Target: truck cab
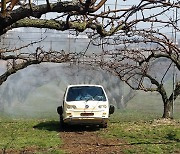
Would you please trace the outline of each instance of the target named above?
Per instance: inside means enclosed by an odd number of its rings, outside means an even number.
[[[110,106],[109,103],[107,96],[104,89],[101,85],[90,85],[85,84],[81,85],[69,85],[66,90],[64,96],[63,105],[58,107],[57,111],[60,116],[60,124],[63,128],[66,125],[98,125],[101,127],[106,128],[109,116],[111,114],[114,112],[114,106]]]

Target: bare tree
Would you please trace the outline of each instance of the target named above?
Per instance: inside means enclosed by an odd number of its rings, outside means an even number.
[[[137,1],[134,5],[123,6],[123,1],[121,1],[119,7],[117,7],[117,1],[101,0],[78,0],[66,1],[64,0],[53,3],[51,3],[47,0],[44,3],[35,5],[35,4],[28,3],[20,7],[14,8],[13,9],[14,3],[10,10],[5,8],[5,0],[1,0],[2,8],[1,12],[2,14],[0,22],[0,35],[5,33],[12,29],[22,27],[27,27],[44,28],[53,29],[61,31],[72,29],[78,32],[82,32],[87,29],[91,29],[93,33],[89,37],[106,37],[115,35],[122,32],[125,32],[126,35],[134,35],[132,30],[140,25],[140,24],[145,22],[149,27],[152,23],[156,24],[160,24],[158,29],[155,30],[160,30],[164,26],[173,26],[177,31],[179,30],[171,16],[166,16],[169,12],[171,13],[174,8],[179,8],[180,6],[179,1],[168,1],[146,0],[141,0]],[[48,13],[53,13],[52,18],[47,19],[42,16]],[[114,7],[111,7],[108,3],[114,4]],[[163,13],[167,18],[162,18]],[[10,5],[15,2],[12,0],[10,3]],[[180,19],[177,17],[176,22]],[[6,59],[7,61],[7,57],[3,59],[3,56],[2,60]]]
[[[123,6],[123,0],[117,8],[117,0],[113,0],[114,7],[108,5],[109,0],[84,0],[60,1],[55,3],[51,3],[47,0],[45,4],[34,5],[30,3],[23,6],[8,10],[5,9],[4,0],[2,0],[3,5],[2,14],[0,21],[0,35],[7,33],[11,29],[22,27],[30,27],[54,29],[61,31],[72,29],[78,32],[82,32],[88,29],[92,32],[89,36],[91,39],[93,45],[101,46],[104,52],[100,55],[93,54],[95,55],[86,56],[83,61],[93,64],[98,64],[98,66],[111,72],[118,76],[134,89],[148,91],[156,91],[161,94],[164,104],[164,112],[163,117],[167,118],[170,117],[170,109],[172,105],[172,101],[176,99],[180,92],[180,84],[178,80],[172,94],[168,97],[163,85],[164,79],[173,66],[179,73],[179,55],[180,51],[177,45],[177,38],[176,33],[180,32],[178,25],[180,18],[178,11],[180,4],[178,0],[139,0],[134,2],[126,0],[132,4]],[[1,60],[7,60],[10,67],[5,74],[1,75],[1,83],[6,80],[9,75],[32,64],[38,64],[42,62],[62,62],[75,61],[85,55],[85,51],[81,56],[79,54],[50,51],[46,52],[39,48],[38,47],[34,53],[20,53],[15,55],[13,50],[7,54],[6,54],[8,50],[4,49],[1,50]],[[168,59],[169,66],[166,62],[163,62],[163,67],[164,73],[158,73],[163,76],[157,79],[155,74],[156,66],[161,58]],[[41,16],[48,13],[54,13],[51,19],[46,19]],[[165,33],[170,29],[173,31],[173,36]],[[100,41],[96,41],[96,37],[100,39]]]
[[[9,11],[7,16],[2,15],[0,23],[0,34],[6,33],[9,29],[20,27],[27,27],[46,28],[60,30],[75,29],[79,31],[83,31],[87,28],[91,28],[96,29],[96,27],[100,27],[100,24],[91,22],[91,20],[86,15],[96,12],[100,7],[101,9],[102,5],[108,0],[99,0],[101,1],[95,0],[78,0],[66,1],[62,1],[55,3],[51,3],[50,4],[48,0],[46,4],[37,5],[31,4],[31,3],[18,8],[11,11]],[[49,12],[57,13],[60,14],[53,19],[44,19],[40,17],[44,14],[46,14]],[[35,17],[32,19],[26,17],[28,17]],[[4,14],[4,10],[2,10],[3,15]],[[2,3],[4,2],[3,0]]]
[[[132,27],[141,22],[149,22],[164,23],[164,22],[168,24],[170,22],[158,19],[159,16],[164,13],[175,7],[179,8],[180,6],[178,1],[146,0],[140,0],[135,3],[137,4],[125,8],[121,7],[118,9],[117,7],[111,8],[105,3],[109,2],[116,4],[117,1],[99,0],[82,0],[62,1],[55,3],[49,3],[47,0],[45,4],[35,5],[30,3],[18,8],[8,12],[8,16],[1,17],[0,24],[0,34],[6,33],[9,30],[13,28],[24,27],[29,27],[46,28],[60,30],[74,29],[81,32],[89,28],[95,31],[102,36],[109,36],[121,30],[125,30],[126,32],[130,31],[131,27]],[[49,13],[59,13],[50,19],[44,19],[40,17],[43,15]],[[153,11],[158,9],[160,10],[152,14],[146,14],[149,10]],[[139,18],[134,18],[136,13],[140,13]],[[104,6],[104,10],[102,10],[102,6]],[[101,12],[97,10],[101,9]],[[120,4],[124,3],[122,1]],[[28,17],[33,17],[32,19]],[[3,4],[4,0],[2,0]]]
[[[170,118],[171,116],[173,103],[177,98],[180,94],[180,83],[179,78],[180,64],[179,62],[180,50],[178,46],[164,34],[150,30],[134,31],[132,36],[127,37],[117,36],[119,38],[108,39],[108,43],[114,45],[119,45],[114,49],[105,51],[101,54],[97,55],[93,55],[86,56],[85,61],[83,61],[84,64],[93,65],[101,67],[101,68],[110,72],[117,76],[122,80],[126,82],[132,89],[136,90],[140,90],[153,92],[157,92],[161,95],[164,106],[163,118]],[[168,77],[168,76],[176,76],[176,82],[174,82],[174,87],[169,96],[167,90],[164,86]]]
[[[68,53],[56,51],[44,51],[42,48],[38,47],[35,52],[36,53],[23,53],[15,54],[14,55],[15,51],[19,51],[19,48],[17,49],[6,51],[8,50],[2,51],[1,52],[1,60],[7,61],[6,62],[7,66],[6,68],[7,70],[1,75],[0,76],[0,85],[5,81],[6,81],[9,76],[17,72],[18,71],[27,67],[34,64],[39,64],[45,62],[59,63],[63,63],[72,62],[76,60],[78,56],[78,54],[74,53]],[[27,44],[26,46],[28,46]],[[8,53],[10,54],[7,54]]]
[[[92,26],[87,26],[87,21],[91,20],[86,15],[96,12],[107,0],[85,0],[59,1],[55,3],[49,3],[48,0],[44,3],[36,5],[31,3],[31,1],[28,3],[19,7],[15,7],[14,8],[15,4],[19,4],[17,0],[1,0],[0,25],[0,36],[12,29],[22,27],[30,27],[43,28],[54,29],[62,31],[69,29],[74,29],[79,32],[84,31],[86,28],[90,27],[94,29],[94,24],[89,24]],[[41,41],[34,41],[24,45],[20,47],[15,47],[11,49],[7,47],[1,47],[0,52],[0,60],[6,61],[7,67],[5,73],[0,76],[0,84],[2,84],[11,74],[15,73],[19,70],[23,69],[30,65],[37,64],[44,62],[55,62],[59,63],[68,62],[77,57],[77,55],[70,52],[66,53],[60,49],[60,51],[44,51],[44,48],[39,47],[32,53],[27,52],[25,53],[20,50],[32,45],[36,43],[36,44]],[[41,19],[41,16],[48,13],[54,13],[51,19],[45,19],[43,16]],[[9,3],[8,7],[6,7],[6,3]]]

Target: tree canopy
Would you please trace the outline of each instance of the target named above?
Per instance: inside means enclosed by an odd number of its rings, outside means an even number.
[[[179,76],[180,62],[179,58],[180,54],[180,50],[178,45],[179,23],[180,17],[179,12],[180,4],[178,0],[140,0],[133,2],[129,0],[124,1],[114,0],[64,0],[53,2],[47,0],[39,4],[28,3],[24,5],[15,7],[10,11],[2,9],[0,20],[0,35],[6,34],[9,30],[22,27],[46,28],[61,31],[69,30],[71,29],[79,33],[90,29],[90,43],[96,46],[100,46],[102,49],[102,53],[87,55],[86,51],[79,53],[59,51],[46,51],[38,46],[33,53],[19,52],[21,49],[36,43],[38,43],[38,41],[31,42],[19,48],[9,49],[6,47],[0,49],[1,59],[7,61],[10,65],[5,73],[0,76],[0,85],[7,79],[7,77],[21,69],[33,64],[38,64],[42,62],[54,62],[61,63],[65,62],[76,63],[84,63],[100,67],[114,74],[127,83],[132,88],[137,90],[152,91],[156,91],[161,94],[164,105],[164,113],[163,117],[169,117],[173,101],[180,95],[180,81],[177,80],[172,93],[168,98],[165,88],[164,90],[164,79],[170,70],[173,71],[173,66]],[[162,72],[156,70],[158,65],[163,66]],[[161,77],[157,77],[156,73],[158,73]],[[2,4],[4,0],[0,0]],[[44,15],[50,15],[47,17]]]
[[[7,14],[5,17],[1,17],[0,26],[0,34],[6,33],[10,29],[21,27],[31,27],[46,28],[60,30],[74,29],[81,32],[88,28],[92,29],[102,36],[108,36],[112,35],[120,30],[126,30],[127,32],[139,23],[143,22],[150,23],[162,23],[168,25],[175,25],[171,18],[163,20],[162,18],[162,14],[167,12],[173,8],[179,8],[180,6],[179,1],[151,0],[140,0],[136,2],[129,5],[123,5],[123,1],[119,2],[116,0],[112,1],[106,0],[77,0],[67,1],[63,0],[52,3],[45,3],[37,5],[33,4],[26,4],[22,6],[12,10],[11,12],[7,12]],[[57,15],[52,15],[51,19],[45,19],[41,16],[48,13],[57,13]],[[118,3],[120,7],[116,7]],[[133,17],[138,16],[137,19]],[[112,8],[111,5],[115,5]],[[149,13],[152,11],[154,13]]]

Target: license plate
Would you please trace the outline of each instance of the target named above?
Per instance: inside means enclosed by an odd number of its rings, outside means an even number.
[[[93,113],[82,113],[79,115],[84,116],[93,116],[95,114]]]

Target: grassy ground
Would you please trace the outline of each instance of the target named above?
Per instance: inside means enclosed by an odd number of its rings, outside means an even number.
[[[146,154],[150,153],[155,154],[153,153],[163,154],[176,153],[180,153],[180,121],[178,120],[164,120],[160,119],[154,120],[135,120],[131,116],[129,120],[127,118],[130,114],[131,115],[128,111],[123,113],[114,113],[116,114],[111,117],[111,123],[107,129],[105,129],[101,132],[102,136],[104,136],[108,138],[117,138],[121,141],[125,142],[125,145],[124,143],[117,146],[126,146],[130,147],[126,149],[125,148],[124,153],[142,153]],[[121,120],[117,117],[121,117],[125,118],[126,117],[126,119],[122,119]],[[141,115],[137,114],[137,118]],[[134,116],[136,116],[135,113]]]
[[[136,120],[132,119],[130,112],[124,111],[126,112],[117,112],[109,119],[111,120],[107,129],[103,129],[97,130],[98,134],[105,138],[110,138],[119,139],[119,144],[113,146],[120,146],[124,149],[124,153],[138,153],[151,154],[157,153],[159,154],[180,153],[180,120],[171,120],[173,121],[158,119],[160,120],[146,120],[140,119]],[[14,120],[0,119],[0,153],[21,153],[25,152],[42,154],[46,153],[48,154],[55,153],[60,154],[64,152],[61,150],[62,140],[59,134],[64,132],[59,132],[59,124],[58,120],[52,120],[48,119],[44,120],[28,120],[22,119]],[[143,117],[138,115],[137,117]],[[128,121],[129,115],[130,117]]]
[[[26,152],[35,153],[62,153],[62,152],[59,147],[62,143],[62,142],[59,136],[58,129],[58,124],[60,124],[56,121],[38,120],[24,120],[26,119],[20,120],[22,119],[14,120],[8,120],[4,118],[0,120],[0,153],[22,153]]]
[[[170,121],[168,120],[161,120],[160,118],[162,115],[162,107],[161,98],[156,95],[147,95],[143,93],[137,96],[129,102],[128,106],[126,110],[117,110],[114,115],[111,116],[108,128],[104,129],[97,130],[97,133],[106,138],[112,138],[120,140],[119,145],[114,146],[123,146],[124,153],[142,153],[146,154],[151,153],[165,154],[174,153],[180,153],[180,103],[179,98],[175,105],[174,115],[175,119]],[[53,118],[49,115],[50,118],[42,119],[37,118],[29,119],[25,118],[11,119],[0,115],[0,153],[22,153],[26,152],[43,154],[46,153],[63,153],[61,146],[63,141],[60,137],[58,115]],[[54,116],[54,110],[52,114]],[[44,117],[48,117],[47,115]]]
[[[163,153],[167,154],[172,153],[180,153],[180,121],[176,120],[169,121],[163,120],[135,120],[130,117],[129,122],[127,118],[130,114],[126,111],[127,112],[116,112],[111,118],[111,120],[107,129],[102,129],[96,132],[105,138],[112,138],[120,140],[120,144],[114,146],[122,146],[124,150],[124,153],[159,153]],[[60,138],[59,125],[59,121],[49,120],[26,120],[22,119],[14,120],[1,120],[0,125],[0,152],[14,153],[21,153],[26,152],[43,154],[46,153],[64,153],[61,149],[62,139]],[[121,117],[122,117],[127,119],[122,120]]]
[[[128,146],[129,148],[123,151],[125,153],[142,153],[146,154],[150,153],[155,154],[153,153],[163,154],[176,153],[180,153],[180,98],[176,100],[175,104],[174,115],[174,120],[165,120],[161,119],[163,111],[163,104],[161,103],[161,99],[158,95],[152,94],[139,93],[134,99],[130,101],[126,110],[120,110],[116,111],[116,113],[112,115],[110,119],[111,123],[107,129],[102,131],[102,135],[111,138],[117,138],[127,143],[118,145],[121,146]]]

